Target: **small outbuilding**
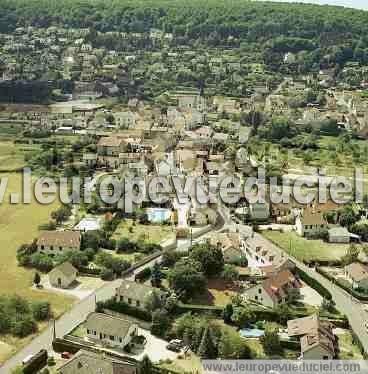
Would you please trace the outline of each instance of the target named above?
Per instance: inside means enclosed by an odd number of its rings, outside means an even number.
[[[349,243],[350,241],[350,234],[348,230],[344,227],[334,227],[328,230],[328,241],[331,243]]]
[[[76,281],[78,272],[76,268],[71,264],[69,262],[65,262],[60,265],[54,268],[48,275],[50,284],[54,287],[66,289],[70,287]]]

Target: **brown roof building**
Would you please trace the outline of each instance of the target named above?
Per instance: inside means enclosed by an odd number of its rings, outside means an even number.
[[[74,231],[42,231],[37,241],[37,248],[39,252],[51,255],[55,255],[67,252],[72,251],[80,250],[81,240],[81,233]]]

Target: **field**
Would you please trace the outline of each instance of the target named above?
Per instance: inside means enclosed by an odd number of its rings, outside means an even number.
[[[326,260],[338,260],[345,255],[349,245],[347,244],[330,244],[320,240],[308,240],[299,236],[294,232],[286,232],[282,233],[277,231],[263,231],[262,235],[272,241],[286,252],[301,261],[306,260],[313,260],[317,261]]]
[[[134,226],[131,218],[126,220],[122,221],[116,230],[113,237],[114,239],[118,240],[124,237],[128,238],[132,241],[136,241],[140,239],[144,239],[147,242],[159,244],[163,240],[170,239],[168,238],[173,237],[174,233],[171,226],[163,225],[142,225],[137,222]]]
[[[8,187],[4,197],[4,201],[0,206],[0,234],[1,240],[0,265],[0,295],[11,294],[16,293],[30,300],[46,300],[51,303],[55,316],[59,316],[69,308],[74,300],[59,294],[52,294],[41,291],[35,291],[31,289],[33,276],[34,272],[17,266],[16,251],[21,244],[29,242],[37,236],[39,225],[48,221],[51,211],[56,209],[57,202],[48,206],[44,205],[40,205],[33,201],[28,205],[19,204],[14,206],[9,203],[9,194],[12,192],[21,192],[21,174],[9,173],[0,175],[9,177]],[[16,349],[25,344],[30,338],[23,340],[0,336],[0,341],[10,344],[11,348],[3,344],[0,344],[0,362],[10,355]],[[0,153],[3,148],[3,143],[0,146]]]
[[[19,145],[15,145],[11,142],[0,142],[0,172],[6,172],[15,171],[23,167],[25,163],[24,160],[24,155],[28,152],[37,149],[37,146]]]

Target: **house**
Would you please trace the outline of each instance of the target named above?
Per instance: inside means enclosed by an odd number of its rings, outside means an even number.
[[[243,243],[239,233],[214,233],[210,238],[210,244],[215,246],[219,246],[222,250],[224,258],[225,263],[238,265],[242,265],[246,260],[245,250],[243,248]]]
[[[164,300],[166,296],[166,293],[157,288],[156,288],[132,281],[127,280],[123,280],[120,286],[116,289],[115,296],[117,301],[126,303],[140,309],[145,309],[144,303],[147,297],[155,291],[162,300]]]
[[[283,270],[288,270],[293,271],[295,268],[295,264],[288,258],[285,255],[280,249],[271,242],[267,240],[260,236],[255,237],[251,236],[245,239],[244,243],[245,249],[249,264],[248,266],[258,268],[262,270],[266,267],[270,268],[266,271],[269,273],[271,272],[276,273]],[[272,271],[269,270],[272,268]]]
[[[37,248],[38,252],[49,255],[52,257],[56,255],[64,254],[71,251],[79,251],[81,243],[81,235],[79,232],[71,231],[43,231],[40,235],[37,241]]]
[[[318,316],[315,314],[310,316],[288,321],[287,328],[289,337],[300,338],[301,348],[301,359],[322,360],[330,360],[336,357],[337,349],[337,340],[333,332],[333,325],[329,322],[320,320]]]
[[[353,288],[361,288],[367,290],[368,288],[368,267],[360,263],[353,263],[351,264],[346,266],[345,269],[345,273],[346,277],[350,280],[353,286]]]
[[[190,224],[193,226],[205,226],[209,224],[215,224],[217,219],[217,212],[213,209],[207,207],[201,208],[197,207],[194,211],[193,208],[190,215]]]
[[[296,231],[300,236],[309,237],[319,232],[323,229],[328,228],[328,224],[323,215],[322,211],[313,207],[306,207],[296,218]]]
[[[202,96],[198,95],[193,95],[187,94],[189,95],[180,95],[177,97],[178,103],[178,107],[181,109],[195,109],[201,112],[206,111],[207,107],[206,99]]]
[[[135,323],[113,316],[94,312],[89,314],[85,322],[85,326],[88,338],[95,341],[117,347],[123,348],[130,343],[132,338],[138,334],[138,327]]]
[[[57,370],[58,374],[133,374],[137,374],[137,368],[135,364],[129,361],[125,361],[121,358],[114,357],[85,350],[82,349],[75,354],[71,359],[61,365]]]
[[[349,243],[350,241],[350,234],[348,230],[344,227],[334,227],[328,230],[328,241],[331,243]]]
[[[267,202],[257,202],[253,203],[249,203],[249,212],[250,218],[251,220],[260,221],[265,221],[269,219],[270,215],[270,204]]]
[[[288,270],[283,270],[267,279],[258,285],[252,287],[247,290],[245,290],[244,295],[247,299],[261,304],[267,307],[273,308],[280,304],[287,302],[291,298],[295,297],[299,292],[301,285],[298,279]]]
[[[50,284],[54,287],[61,288],[65,289],[68,288],[76,281],[78,272],[74,266],[68,262],[64,262],[49,272],[48,276]]]
[[[125,141],[121,138],[114,136],[110,136],[112,137],[102,137],[99,141],[97,145],[97,151],[98,155],[103,156],[118,157],[120,153],[124,152]]]
[[[125,111],[127,112],[119,112],[113,113],[114,118],[115,120],[115,124],[120,128],[128,129],[134,127],[136,123],[136,114],[130,111]]]

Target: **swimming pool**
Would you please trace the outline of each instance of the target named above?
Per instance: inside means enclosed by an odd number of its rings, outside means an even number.
[[[171,215],[171,211],[170,209],[160,208],[148,208],[146,211],[148,218],[149,221],[155,223],[161,223],[166,221],[170,219]]]
[[[246,328],[239,331],[240,336],[244,338],[258,338],[264,335],[264,330],[262,330],[255,328],[252,329]]]

